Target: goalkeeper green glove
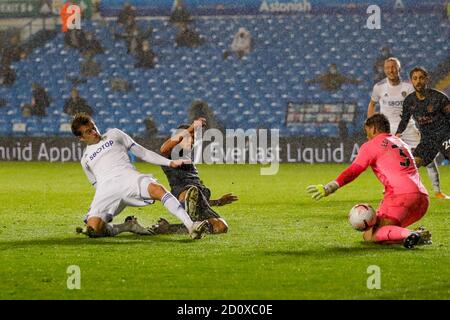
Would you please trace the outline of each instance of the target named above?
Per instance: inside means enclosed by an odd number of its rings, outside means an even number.
[[[339,187],[339,186],[334,180],[326,185],[325,186],[321,184],[315,185],[311,185],[306,188],[307,192],[310,193],[312,198],[316,200],[319,200],[335,192]]]

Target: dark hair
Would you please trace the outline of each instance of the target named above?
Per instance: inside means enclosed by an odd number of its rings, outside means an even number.
[[[179,128],[176,129],[187,129],[191,126],[188,124],[183,124],[177,127]]]
[[[81,132],[79,131],[80,127],[84,125],[88,125],[90,123],[94,123],[94,121],[92,117],[85,113],[77,113],[72,121],[71,128],[72,132],[75,136],[79,137],[81,136]]]
[[[409,76],[410,74],[410,78],[412,78],[412,75],[416,72],[421,72],[428,78],[429,75],[428,72],[425,68],[420,66],[417,66],[415,67],[411,70]]]
[[[375,127],[376,131],[377,131],[381,133],[390,133],[390,125],[389,121],[385,115],[378,113],[377,113],[366,119],[365,124],[365,126],[370,127]]]

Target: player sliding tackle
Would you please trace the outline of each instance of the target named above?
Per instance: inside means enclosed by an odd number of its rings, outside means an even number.
[[[215,200],[211,199],[211,190],[205,186],[199,176],[198,170],[193,162],[181,166],[177,168],[163,167],[171,188],[171,192],[183,205],[193,221],[199,221],[206,220],[208,223],[208,233],[215,234],[226,233],[228,230],[228,225],[224,219],[211,207],[226,205],[238,200],[238,197],[230,193],[224,195],[220,198]],[[161,153],[170,159],[173,152],[179,147],[177,156],[190,157],[192,161],[194,157],[193,144],[194,146],[194,131],[206,124],[206,118],[199,118],[191,124],[185,124],[178,127],[179,131],[178,133],[164,142],[160,149]],[[176,224],[171,224],[162,217],[152,229],[155,233],[160,234],[182,233],[187,232],[186,228],[182,225]]]
[[[385,188],[384,197],[377,211],[377,221],[375,225],[363,233],[364,240],[382,243],[402,243],[407,249],[419,244],[431,244],[431,233],[422,228],[412,231],[405,228],[424,217],[429,205],[429,199],[427,191],[420,181],[420,177],[409,147],[400,139],[390,134],[390,124],[386,116],[378,113],[366,119],[364,128],[369,140],[362,145],[354,162],[333,181],[325,185],[314,185],[308,186],[307,191],[317,200],[330,195],[345,185],[353,181],[370,166],[377,177]]]
[[[178,200],[151,176],[139,173],[131,163],[128,154],[128,150],[146,162],[163,166],[178,167],[189,161],[185,160],[169,160],[139,145],[130,137],[119,129],[112,129],[101,135],[92,118],[85,114],[77,114],[72,122],[72,133],[88,145],[82,157],[81,164],[89,180],[96,189],[96,192],[85,221],[86,229],[84,233],[91,237],[105,237],[114,236],[123,232],[132,232],[138,234],[152,234],[152,231],[139,225],[134,217],[126,218],[125,223],[112,225],[108,223],[127,206],[134,206],[139,207],[154,203],[155,200],[160,200],[169,212],[181,220],[189,232],[192,239],[200,239],[206,230],[207,225],[205,221],[193,222],[181,205]]]

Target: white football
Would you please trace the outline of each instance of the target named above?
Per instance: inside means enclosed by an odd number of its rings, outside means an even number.
[[[377,219],[375,210],[368,204],[357,204],[349,211],[349,221],[353,228],[359,231],[363,231],[367,230],[375,224]]]

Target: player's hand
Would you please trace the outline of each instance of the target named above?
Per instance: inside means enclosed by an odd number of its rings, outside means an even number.
[[[178,160],[173,160],[171,161],[169,166],[172,168],[177,168],[183,165],[184,164],[191,164],[192,162],[191,160],[187,159],[176,159]]]
[[[194,130],[203,126],[206,125],[206,119],[202,117],[201,117],[197,119],[191,124],[192,129]]]
[[[306,188],[307,192],[310,193],[312,198],[316,200],[319,200],[327,196],[324,185],[320,184],[316,185],[311,185]]]
[[[394,135],[397,137],[400,138],[402,137],[402,134],[400,133],[398,133]]]
[[[217,200],[217,205],[220,206],[226,205],[236,201],[238,200],[238,197],[230,193],[223,195],[222,197]]]

